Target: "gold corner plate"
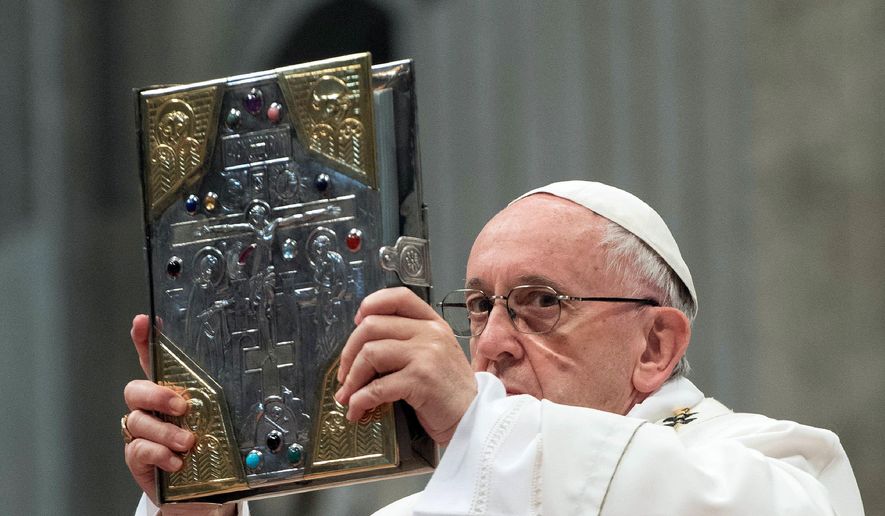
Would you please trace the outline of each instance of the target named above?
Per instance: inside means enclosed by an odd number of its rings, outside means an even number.
[[[392,404],[382,405],[364,416],[360,421],[353,423],[345,418],[346,408],[334,399],[334,394],[340,387],[337,377],[340,359],[334,362],[325,375],[322,388],[322,398],[319,416],[314,431],[314,451],[304,479],[320,478],[331,475],[396,467],[400,461],[396,438],[396,429],[394,413]]]
[[[175,390],[187,400],[190,406],[187,414],[183,416],[164,416],[165,420],[194,433],[196,438],[195,446],[183,456],[184,465],[181,470],[173,473],[161,472],[163,501],[173,501],[248,489],[231,422],[227,413],[227,407],[221,387],[181,352],[167,336],[156,330],[157,340],[156,381]]]
[[[328,160],[340,167],[351,177],[373,188],[377,188],[375,153],[375,136],[371,74],[371,54],[362,53],[280,69],[278,81],[289,108],[289,117],[295,127],[298,139],[314,154]]]
[[[141,98],[147,147],[144,154],[147,189],[147,205],[151,219],[159,217],[174,200],[183,186],[192,186],[198,183],[206,171],[208,158],[211,154],[217,131],[217,123],[221,102],[221,90],[217,84],[165,94],[142,94]]]

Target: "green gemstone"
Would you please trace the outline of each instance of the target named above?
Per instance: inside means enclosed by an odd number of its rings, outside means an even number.
[[[302,461],[303,455],[303,451],[301,446],[297,444],[294,444],[288,447],[287,453],[287,457],[290,463],[296,464]]]
[[[226,124],[229,128],[233,129],[233,128],[237,127],[240,121],[240,115],[241,117],[240,111],[234,108],[229,111],[226,117]]]

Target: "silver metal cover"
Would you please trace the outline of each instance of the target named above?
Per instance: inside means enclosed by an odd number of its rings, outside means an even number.
[[[420,185],[412,61],[404,61],[371,67],[370,54],[356,55],[190,85],[145,89],[137,93],[146,239],[152,314],[156,322],[151,338],[154,380],[181,392],[192,406],[187,416],[167,419],[196,433],[198,443],[184,458],[185,468],[173,474],[158,471],[160,501],[221,500],[318,488],[390,476],[424,472],[436,465],[438,452],[405,404],[382,406],[355,425],[344,418],[345,409],[334,400],[339,353],[353,328],[353,318],[361,300],[375,289],[405,283],[427,301],[431,284],[425,214]]]

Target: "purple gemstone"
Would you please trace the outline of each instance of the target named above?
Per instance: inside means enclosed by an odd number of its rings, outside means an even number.
[[[254,115],[260,112],[263,106],[262,92],[256,88],[252,88],[248,94],[244,97],[243,104],[247,111]]]

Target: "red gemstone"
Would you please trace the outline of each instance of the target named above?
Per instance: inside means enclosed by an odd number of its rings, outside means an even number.
[[[359,250],[361,246],[361,231],[357,229],[352,229],[348,234],[345,239],[345,243],[347,247],[350,251],[355,252]]]
[[[255,250],[258,245],[253,243],[241,251],[238,257],[238,265],[245,265],[249,257]]]
[[[270,121],[275,124],[280,121],[282,112],[282,108],[281,104],[274,102],[269,107],[267,111],[267,116]]]

